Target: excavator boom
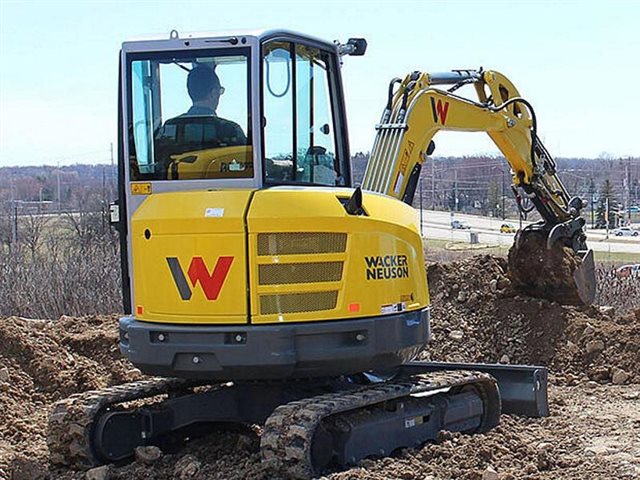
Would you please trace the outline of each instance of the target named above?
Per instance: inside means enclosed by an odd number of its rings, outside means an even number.
[[[586,244],[585,221],[579,214],[585,203],[579,197],[571,197],[557,174],[555,162],[537,135],[537,120],[532,105],[521,96],[510,80],[498,72],[478,70],[456,70],[446,73],[434,73],[412,72],[403,79],[395,78],[390,83],[387,103],[377,128],[376,138],[363,180],[363,189],[386,194],[411,205],[423,163],[434,150],[433,138],[440,130],[479,132],[486,132],[505,157],[512,171],[512,186],[522,218],[535,208],[543,221],[529,227],[518,235],[510,257],[516,280],[527,290],[540,283],[540,276],[526,278],[527,261],[520,252],[523,237],[529,234],[542,238],[536,242],[544,250],[570,248],[578,258],[569,276],[561,277],[561,283],[571,285],[550,285],[576,294],[568,297],[587,304],[591,303],[595,295],[595,280],[593,256]],[[473,85],[478,99],[472,100],[453,93],[464,85]],[[529,200],[533,207],[525,208],[525,199]],[[548,274],[543,289],[548,290]],[[437,86],[451,86],[447,91]]]

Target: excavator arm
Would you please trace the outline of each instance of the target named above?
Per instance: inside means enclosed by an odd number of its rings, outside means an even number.
[[[387,103],[378,126],[376,138],[362,184],[363,189],[389,195],[411,204],[420,174],[422,164],[435,148],[432,138],[441,130],[477,132],[486,132],[505,157],[512,171],[512,188],[523,217],[535,207],[543,220],[527,228],[524,233],[534,232],[545,240],[546,248],[568,247],[574,251],[580,261],[574,270],[573,275],[579,297],[585,303],[591,303],[595,294],[595,278],[592,252],[587,248],[584,230],[585,221],[579,214],[585,203],[578,197],[571,197],[557,174],[555,162],[538,137],[535,113],[530,103],[521,97],[515,86],[503,75],[495,71],[457,70],[446,73],[433,73],[413,72],[402,79],[393,79],[390,84]],[[468,84],[475,88],[477,99],[472,100],[454,93],[458,88]],[[523,237],[521,233],[517,238],[516,251]],[[531,201],[532,207],[526,207],[525,197]],[[445,91],[441,86],[450,86]]]

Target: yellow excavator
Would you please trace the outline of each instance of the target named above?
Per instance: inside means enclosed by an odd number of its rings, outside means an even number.
[[[56,404],[49,420],[48,443],[53,463],[82,468],[128,459],[139,445],[158,445],[166,449],[221,424],[262,425],[261,455],[276,476],[302,479],[437,438],[439,430],[482,432],[496,426],[501,412],[541,417],[548,414],[545,367],[531,366],[422,362],[414,360],[430,341],[430,306],[422,240],[415,210],[411,206],[422,164],[434,149],[432,138],[438,130],[486,131],[496,143],[513,169],[513,187],[523,214],[536,207],[543,220],[519,234],[522,245],[528,236],[542,237],[541,252],[563,250],[575,256],[572,287],[586,303],[593,298],[593,259],[585,244],[580,199],[570,197],[555,172],[555,163],[538,139],[534,111],[505,76],[493,71],[459,70],[441,74],[415,72],[392,82],[362,185],[353,187],[340,67],[346,55],[364,55],[366,40],[332,43],[288,30],[182,37],[174,30],[169,38],[126,42],[121,49],[119,91],[119,198],[112,210],[112,220],[119,230],[125,315],[120,321],[120,351],[150,379],[72,396]],[[453,92],[468,84],[476,89],[478,100],[465,99]]]

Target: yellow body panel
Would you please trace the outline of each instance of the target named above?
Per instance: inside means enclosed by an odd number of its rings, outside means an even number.
[[[252,191],[194,191],[151,194],[134,213],[131,222],[134,298],[133,310],[137,318],[148,321],[172,323],[247,323],[245,234],[244,229],[244,216]],[[219,275],[223,281],[220,289],[210,288],[218,295],[215,300],[207,299],[202,281],[192,282],[188,272],[194,259],[200,257],[206,269],[202,278],[207,281],[206,274],[213,275],[221,257],[233,257],[226,275]],[[175,258],[191,295],[188,300],[183,299],[168,263],[168,258]]]
[[[221,324],[304,322],[374,317],[425,308],[429,303],[422,244],[418,229],[416,212],[409,206],[395,199],[375,194],[364,194],[363,205],[367,215],[349,215],[341,202],[350,197],[352,190],[278,187],[256,191],[244,190],[171,192],[150,195],[132,216],[134,315],[141,320],[166,323]]]
[[[258,260],[250,262],[252,323],[301,322],[376,316],[426,307],[429,303],[428,291],[424,271],[424,258],[421,239],[418,230],[416,212],[410,206],[391,198],[374,194],[364,194],[363,203],[367,216],[348,215],[337,197],[348,198],[350,191],[341,194],[335,190],[310,188],[306,189],[282,187],[258,191],[254,196],[248,218],[250,257]],[[265,255],[259,255],[257,236],[282,233],[295,239],[296,232],[313,232],[330,235],[343,234],[347,237],[344,251],[333,252],[281,254],[277,248]],[[300,282],[270,285],[260,285],[259,270],[261,265],[284,265],[295,264],[304,268],[305,264],[312,264],[309,269],[321,269],[327,262],[342,263],[341,274],[328,281]],[[335,308],[323,309],[311,297],[309,308],[318,308],[311,311],[287,311],[286,304],[279,312],[270,307],[266,313],[260,298],[264,295],[284,296],[300,294],[307,292],[335,292]],[[301,241],[314,242],[314,236],[310,235]],[[302,294],[297,303],[303,303],[308,299]]]

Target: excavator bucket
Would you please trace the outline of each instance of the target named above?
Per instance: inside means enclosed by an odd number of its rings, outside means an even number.
[[[579,265],[573,272],[573,277],[576,287],[578,295],[584,304],[589,305],[594,302],[596,291],[595,266],[593,250],[589,249],[587,250],[581,250],[576,253],[577,256],[581,257],[581,261]]]
[[[558,241],[549,246],[547,240],[548,234],[542,230],[524,230],[519,232],[515,241],[508,254],[508,261],[509,277],[515,287],[529,295],[536,297],[545,298],[563,304],[578,305],[582,304],[589,305],[594,301],[596,284],[593,254],[592,250],[578,250],[577,252]]]

